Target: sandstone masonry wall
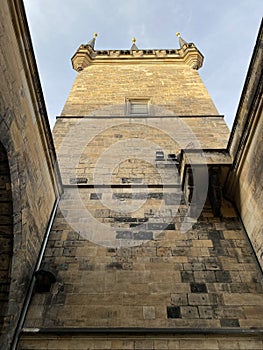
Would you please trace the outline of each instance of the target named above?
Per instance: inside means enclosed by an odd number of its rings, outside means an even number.
[[[79,72],[73,85],[61,115],[75,116],[100,115],[126,115],[127,106],[126,101],[127,98],[149,98],[150,101],[151,115],[174,115],[178,116],[183,115],[217,115],[218,113],[206,89],[203,84],[197,71],[182,63],[177,63],[171,64],[167,63],[137,64],[118,63],[114,64],[95,64],[90,66]]]
[[[1,74],[0,85],[0,140],[7,153],[10,171],[13,211],[12,223],[13,227],[13,249],[11,246],[9,251],[10,257],[11,281],[8,303],[8,309],[5,315],[4,334],[0,341],[0,348],[8,349],[8,343],[12,337],[39,252],[55,199],[59,192],[59,177],[58,172],[55,168],[55,154],[49,128],[42,94],[36,67],[22,2],[18,1],[2,1],[0,19],[0,70]],[[2,230],[0,236],[5,235]]]
[[[262,188],[263,184],[262,180],[263,164],[263,118],[262,109],[263,97],[262,72],[263,52],[262,48],[263,36],[263,29],[261,25],[245,84],[230,139],[229,145],[229,149],[234,161],[233,168],[227,184],[227,193],[234,198],[243,222],[254,248],[262,268],[263,268],[263,193]]]

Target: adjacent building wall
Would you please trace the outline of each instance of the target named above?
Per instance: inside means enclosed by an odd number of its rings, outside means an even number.
[[[263,172],[263,112],[262,114],[263,100],[262,94],[263,88],[263,75],[262,71],[263,61],[263,26],[261,25],[257,40],[248,72],[230,139],[228,147],[233,159],[233,166],[226,185],[227,195],[235,202],[246,230],[256,253],[262,268],[263,268]]]
[[[1,294],[1,312],[3,313],[2,302],[7,306],[2,315],[3,321],[1,332],[0,349],[7,349],[14,332],[39,253],[54,203],[61,190],[59,176],[54,149],[34,56],[22,1],[1,1],[0,24],[0,92],[0,139],[7,156],[5,168],[9,165],[11,186],[7,182],[1,181],[1,193],[9,189],[12,193],[12,205],[13,215],[9,216],[12,228],[12,241],[4,255],[9,257],[8,267],[10,275],[7,282],[0,285],[5,291],[9,283],[9,295]],[[1,220],[0,227],[0,238],[5,238],[7,233]],[[6,204],[1,196],[1,211]],[[1,279],[7,271],[1,270],[0,277]]]

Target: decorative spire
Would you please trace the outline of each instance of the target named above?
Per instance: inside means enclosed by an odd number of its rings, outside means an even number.
[[[181,48],[185,45],[189,44],[181,37],[180,32],[177,32],[176,35],[177,36],[179,41],[180,47]]]
[[[133,43],[130,50],[138,50],[138,48],[136,44],[135,45],[136,41],[136,39],[134,36],[132,39],[132,43]]]
[[[93,38],[89,41],[87,45],[91,46],[94,50],[95,45],[96,37],[99,35],[96,33],[95,32]]]

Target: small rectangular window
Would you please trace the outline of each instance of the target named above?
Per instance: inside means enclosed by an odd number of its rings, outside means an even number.
[[[127,110],[129,115],[137,115],[141,116],[148,115],[149,113],[149,100],[143,99],[131,99],[127,100]]]
[[[163,161],[164,159],[164,152],[160,150],[161,151],[156,151],[156,156],[155,160],[158,160]]]

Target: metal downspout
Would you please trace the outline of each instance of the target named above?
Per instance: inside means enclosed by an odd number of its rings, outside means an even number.
[[[54,204],[49,221],[45,234],[45,235],[38,257],[33,273],[31,279],[24,302],[17,325],[13,338],[11,345],[10,350],[16,350],[19,339],[20,334],[22,329],[29,306],[31,299],[35,283],[35,272],[40,268],[48,240],[50,233],[54,220],[59,202],[60,198],[60,196],[58,196]]]

